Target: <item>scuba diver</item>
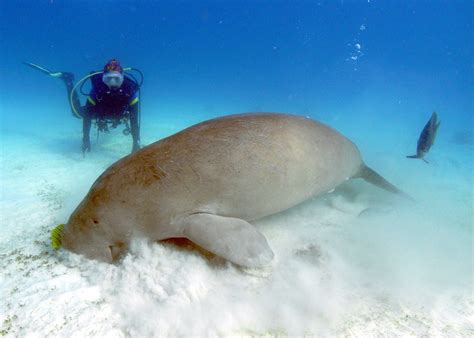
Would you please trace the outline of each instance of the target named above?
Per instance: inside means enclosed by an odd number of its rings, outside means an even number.
[[[140,149],[140,112],[139,95],[140,87],[143,81],[143,75],[138,69],[132,68],[122,68],[118,59],[112,59],[107,62],[102,71],[92,72],[74,85],[74,74],[67,72],[52,72],[40,66],[30,63],[25,64],[49,75],[63,80],[67,89],[71,110],[74,116],[83,120],[83,132],[82,149],[83,153],[91,151],[90,134],[92,122],[94,119],[98,132],[108,132],[110,127],[115,128],[122,123],[126,126],[123,132],[126,135],[131,134],[133,140],[132,153]],[[81,106],[78,94],[76,90],[80,84],[81,94],[88,95],[82,91],[82,87],[87,79],[90,78],[92,86],[85,105]],[[136,71],[141,75],[141,79],[140,84],[131,73],[124,74],[124,71]]]

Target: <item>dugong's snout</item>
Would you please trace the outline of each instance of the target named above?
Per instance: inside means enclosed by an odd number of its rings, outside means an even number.
[[[53,241],[53,247],[62,247],[70,251],[83,256],[89,259],[110,263],[118,259],[128,246],[129,242],[129,232],[130,215],[118,211],[119,209],[109,206],[103,209],[103,205],[97,203],[97,198],[90,198],[84,200],[71,215],[67,223],[54,229],[52,235],[57,239]]]
[[[122,243],[111,243],[103,233],[99,227],[89,227],[84,224],[83,219],[75,217],[71,217],[69,221],[65,226],[61,234],[61,246],[66,249],[77,254],[82,255],[87,258],[104,262],[111,263],[119,256],[124,246]]]
[[[68,224],[65,228],[62,237],[61,243],[64,248],[70,251],[83,256],[87,258],[104,262],[111,263],[113,260],[112,250],[110,245],[105,241],[99,238],[91,236],[85,236],[82,234],[74,233],[68,229]]]

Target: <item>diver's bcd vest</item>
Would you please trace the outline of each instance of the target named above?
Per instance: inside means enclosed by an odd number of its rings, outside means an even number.
[[[124,80],[120,88],[115,89],[111,89],[102,82],[102,73],[91,77],[92,91],[96,96],[91,98],[95,101],[95,104],[93,110],[98,113],[101,118],[120,118],[129,109],[129,105],[138,89],[137,84],[132,80],[126,76],[124,76]]]

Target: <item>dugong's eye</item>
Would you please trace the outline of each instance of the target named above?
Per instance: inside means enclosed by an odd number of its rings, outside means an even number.
[[[98,221],[99,220],[93,219],[93,223],[96,224],[98,224],[100,222]]]

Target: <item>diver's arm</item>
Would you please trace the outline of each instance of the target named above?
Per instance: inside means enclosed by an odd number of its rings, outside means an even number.
[[[90,152],[91,148],[90,141],[91,118],[89,116],[85,116],[84,118],[83,116],[83,136],[82,147],[82,151],[85,152],[85,151]]]
[[[139,105],[140,104],[136,103],[129,107],[130,119],[131,132],[133,140],[133,142],[132,153],[140,149],[140,136],[139,115]]]
[[[90,139],[90,134],[92,118],[92,110],[94,106],[92,105],[88,102],[88,104],[81,109],[83,113],[82,112],[83,120],[83,134],[82,149],[83,153],[86,151],[90,152],[91,148]]]

